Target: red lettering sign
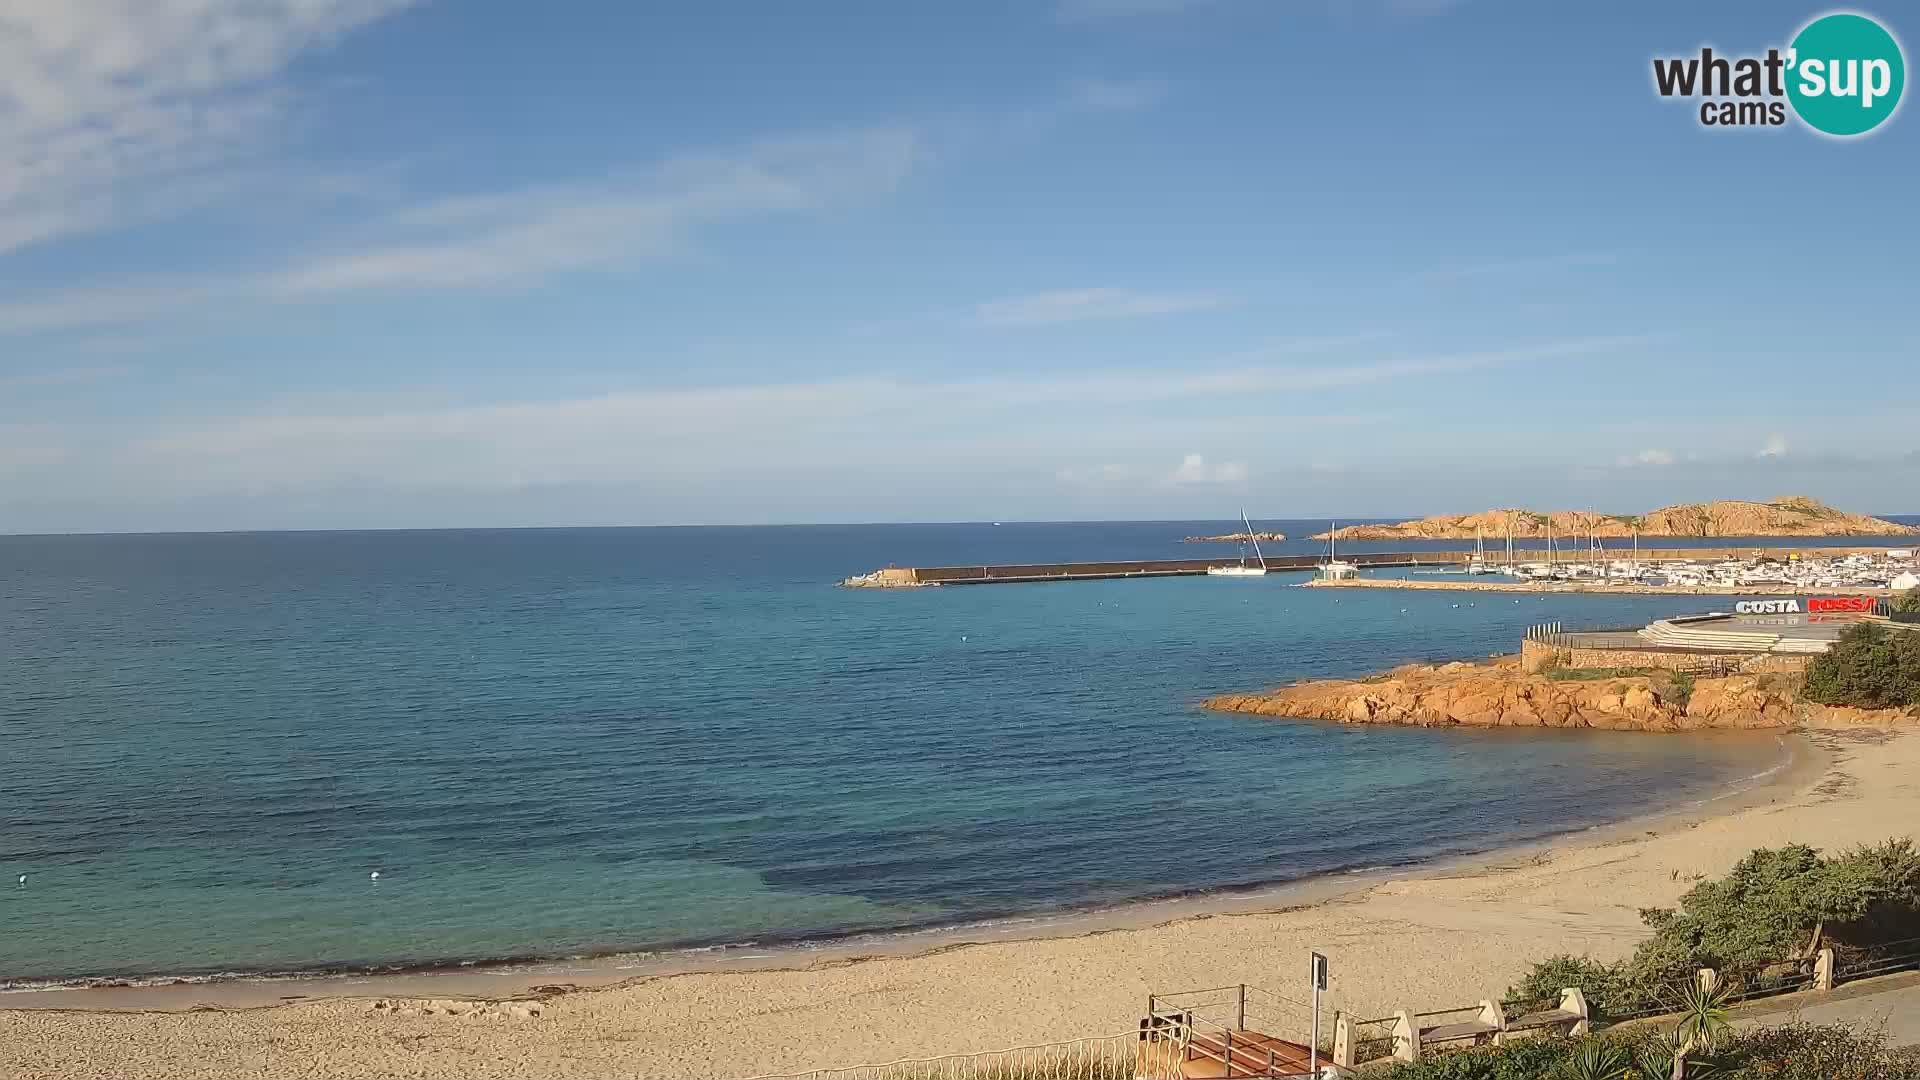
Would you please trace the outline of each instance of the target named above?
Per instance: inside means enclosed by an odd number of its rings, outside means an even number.
[[[1874,609],[1875,601],[1872,597],[1818,597],[1807,600],[1809,613],[1869,613]]]

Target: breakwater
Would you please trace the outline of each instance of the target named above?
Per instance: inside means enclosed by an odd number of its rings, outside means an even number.
[[[1217,558],[1206,559],[1147,560],[925,567],[890,567],[845,579],[842,584],[849,587],[905,588],[918,586],[1095,580],[1142,577],[1203,576],[1210,567],[1232,565],[1236,560]],[[1366,553],[1341,556],[1344,561],[1366,568],[1463,567],[1470,554],[1463,552],[1435,551],[1408,553]],[[1321,555],[1268,556],[1264,561],[1269,570],[1279,572],[1311,571],[1326,559]]]

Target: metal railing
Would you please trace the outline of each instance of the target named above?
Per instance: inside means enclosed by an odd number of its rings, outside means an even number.
[[[750,1080],[1184,1080],[1185,1045],[1171,1032],[1149,1032],[1146,1028],[1125,1034],[1022,1046],[986,1052],[903,1059],[881,1063],[758,1076]]]
[[[1861,979],[1911,970],[1920,969],[1920,937],[1882,943],[1853,952],[1844,960],[1836,965],[1836,981]]]
[[[1202,990],[1150,995],[1144,1028],[1178,1034],[1187,1060],[1208,1060],[1224,1077],[1310,1078],[1309,1064],[1316,1055],[1321,1063],[1331,1062],[1330,1045],[1300,1058],[1310,1039],[1312,1006],[1251,985],[1238,984]]]

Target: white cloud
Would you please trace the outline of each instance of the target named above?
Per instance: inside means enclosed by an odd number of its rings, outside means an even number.
[[[269,136],[285,97],[273,79],[292,59],[408,5],[412,0],[30,0],[0,6],[0,252],[107,225],[118,218],[188,197],[194,184],[219,186],[218,170]]]
[[[1617,463],[1624,467],[1638,466],[1653,467],[1665,467],[1674,464],[1676,460],[1675,455],[1669,450],[1657,448],[1649,448],[1631,456],[1622,456]]]
[[[1788,442],[1782,434],[1776,433],[1770,435],[1761,449],[1757,452],[1756,457],[1763,459],[1778,459],[1784,457],[1788,451]]]
[[[471,403],[434,395],[297,402],[239,415],[153,421],[128,429],[48,428],[8,442],[74,450],[46,491],[109,498],[176,498],[257,490],[367,489],[398,486],[609,483],[652,477],[707,477],[780,468],[843,468],[953,466],[958,462],[1031,472],[1034,460],[1059,460],[1064,447],[1124,463],[1130,454],[1168,454],[1165,464],[1131,473],[1135,486],[1240,485],[1249,477],[1246,461],[1173,456],[1222,437],[1222,416],[1260,415],[1256,433],[1341,421],[1337,415],[1280,416],[1269,406],[1314,390],[1606,350],[1618,342],[1600,338],[1461,356],[1409,357],[1373,365],[1249,367],[1174,373],[1113,370],[946,381],[857,378],[781,384],[626,390],[554,400]],[[1170,412],[1158,406],[1176,400],[1217,401],[1219,408]],[[1075,480],[1111,483],[1115,476],[1094,472]]]
[[[532,191],[454,199],[414,208],[393,219],[397,242],[293,267],[273,278],[273,291],[294,295],[385,288],[443,288],[481,285],[668,254],[692,227],[751,215],[812,209],[849,194],[889,190],[907,176],[917,152],[914,135],[902,129],[881,129],[834,136],[769,140],[733,152],[685,156],[669,160],[635,183],[617,189]]]
[[[1166,479],[1167,484],[1174,486],[1215,485],[1229,486],[1243,484],[1247,480],[1249,469],[1244,461],[1231,461],[1210,465],[1200,453],[1188,453]]]
[[[127,324],[190,308],[242,300],[287,300],[352,291],[401,289],[424,290],[487,287],[559,273],[659,257],[673,252],[699,227],[765,214],[807,210],[855,195],[888,190],[903,180],[915,162],[918,144],[913,133],[898,128],[761,141],[728,151],[674,157],[626,181],[593,188],[520,190],[443,199],[401,209],[370,228],[378,237],[361,245],[254,274],[124,281],[0,304],[0,334]]]
[[[1015,326],[1066,323],[1100,319],[1125,318],[1180,313],[1220,308],[1230,303],[1230,298],[1214,292],[1169,292],[1153,293],[1111,288],[1088,288],[1045,292],[987,302],[979,305],[976,314],[981,322],[994,326]]]

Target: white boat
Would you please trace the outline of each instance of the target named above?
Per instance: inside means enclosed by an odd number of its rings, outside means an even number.
[[[1240,577],[1265,576],[1268,571],[1256,537],[1243,508],[1242,515],[1246,538],[1251,541],[1258,565],[1250,567],[1246,562],[1244,544],[1238,565],[1214,566],[1208,567],[1205,573],[1209,576]]]
[[[1488,562],[1484,545],[1484,538],[1480,529],[1476,527],[1476,550],[1467,565],[1467,573],[1471,575],[1493,574],[1502,572],[1500,567]]]
[[[1347,580],[1357,577],[1359,568],[1354,564],[1338,560],[1335,555],[1335,547],[1334,534],[1337,530],[1337,523],[1331,521],[1328,534],[1329,540],[1328,561],[1318,567],[1322,580]]]

